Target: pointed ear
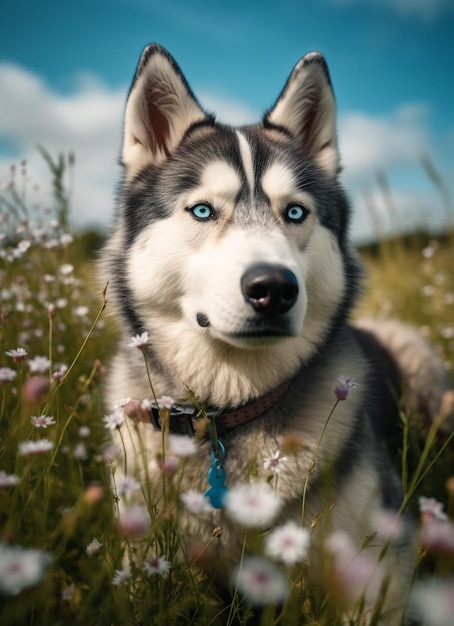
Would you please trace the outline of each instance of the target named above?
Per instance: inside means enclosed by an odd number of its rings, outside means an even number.
[[[195,123],[212,119],[201,108],[188,85],[181,71],[171,55],[159,45],[149,45],[142,53],[128,97],[125,114],[122,161],[128,173],[134,174],[145,166],[162,162],[175,150],[189,127]]]
[[[264,117],[264,126],[278,126],[290,132],[292,136],[299,139],[303,150],[313,158],[318,166],[330,176],[335,176],[339,170],[339,158],[336,133],[336,108],[335,101],[326,61],[320,53],[314,52],[303,57],[294,68],[284,88],[274,106]]]

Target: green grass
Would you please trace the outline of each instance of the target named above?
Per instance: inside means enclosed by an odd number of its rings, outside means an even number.
[[[92,237],[68,237],[70,199],[65,182],[71,169],[71,159],[60,158],[55,162],[46,153],[55,192],[52,210],[35,206],[24,163],[12,173],[10,183],[0,194],[0,285],[0,366],[4,382],[0,382],[0,468],[14,485],[0,487],[0,621],[1,625],[118,624],[173,624],[248,623],[249,609],[237,597],[231,606],[223,604],[196,561],[182,557],[178,522],[179,490],[169,488],[165,501],[148,498],[149,527],[144,541],[138,544],[118,526],[117,497],[111,486],[117,462],[103,421],[102,382],[115,346],[115,331],[105,317],[106,295],[93,279]],[[380,244],[361,251],[369,274],[368,289],[358,314],[397,318],[415,325],[436,344],[449,369],[454,366],[454,240],[450,234],[434,239],[421,234]],[[446,480],[454,476],[454,447],[433,430],[423,439],[415,426],[409,434],[408,471],[410,479],[418,478],[410,504],[417,518],[417,495],[433,496],[443,502],[450,515],[454,517],[454,490]],[[329,595],[308,589],[302,575],[305,566],[284,573],[291,582],[291,594],[283,606],[267,606],[262,615],[263,624],[340,624],[338,603]],[[421,550],[418,572],[439,577],[453,572],[453,551],[447,548],[435,556]],[[166,576],[145,571],[141,564],[150,552],[172,564]],[[18,453],[21,443],[45,438],[52,442],[52,450],[25,456]],[[112,585],[116,570],[124,570],[124,555],[135,553],[130,576],[124,584]],[[32,424],[32,416],[51,416],[56,423],[40,429]],[[16,362],[4,352],[20,347],[28,352],[24,360]],[[43,371],[33,372],[28,362],[44,356]],[[95,537],[101,545],[92,555],[86,554]],[[363,624],[360,612],[351,624]],[[19,547],[40,553],[18,553]],[[37,572],[29,570],[37,556]],[[7,573],[5,563],[11,557],[10,569]]]

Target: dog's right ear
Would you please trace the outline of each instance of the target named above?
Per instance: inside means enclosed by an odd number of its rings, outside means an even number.
[[[179,144],[188,128],[195,123],[212,119],[203,110],[198,103],[173,57],[161,46],[154,44],[145,48],[140,59],[129,94],[125,112],[124,135],[122,154],[122,162],[129,174],[134,174],[147,165],[160,163],[168,157]]]

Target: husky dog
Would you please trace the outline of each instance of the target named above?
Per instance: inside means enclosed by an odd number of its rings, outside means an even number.
[[[262,458],[271,456],[293,437],[303,442],[283,464],[275,487],[284,504],[277,523],[290,519],[301,523],[302,499],[305,495],[305,524],[324,516],[317,526],[347,531],[358,550],[375,532],[373,511],[398,510],[401,502],[400,486],[380,443],[396,422],[402,370],[399,351],[393,348],[403,328],[390,325],[385,333],[374,335],[374,327],[354,328],[348,318],[360,289],[362,269],[348,239],[350,207],[338,179],[340,169],[336,130],[336,104],[326,62],[320,53],[308,53],[296,65],[277,100],[259,124],[237,128],[217,123],[198,103],[175,61],[165,49],[153,44],[143,51],[127,100],[121,161],[125,172],[120,185],[115,229],[103,253],[103,274],[109,282],[108,295],[121,329],[120,347],[112,363],[107,393],[109,405],[124,397],[140,400],[150,397],[150,385],[142,354],[130,347],[131,336],[147,333],[150,339],[143,350],[156,396],[170,395],[177,401],[170,412],[170,430],[193,435],[195,408],[178,402],[188,398],[188,389],[208,410],[226,454],[222,462],[227,488],[244,483],[270,483]],[[215,548],[233,563],[239,560],[240,540],[233,531],[221,503],[211,514],[182,518],[183,534],[189,543],[207,542],[216,523],[224,528]],[[148,419],[123,432],[129,471],[134,467],[137,450],[145,447],[150,459],[161,453],[162,439],[155,409]],[[180,490],[206,491],[213,442],[200,436],[198,454],[186,461]],[[430,360],[429,374],[440,389],[441,365],[426,345],[405,355],[407,360]],[[409,537],[400,539],[400,579],[408,579]],[[336,398],[333,392],[343,374],[343,392],[350,392],[347,400],[339,402],[327,423]],[[433,414],[439,409],[441,390],[430,407]],[[420,396],[422,387],[416,379],[410,392]],[[325,490],[327,469],[332,477],[331,488]]]

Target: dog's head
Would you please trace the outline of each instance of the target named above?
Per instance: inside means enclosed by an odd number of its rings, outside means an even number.
[[[125,115],[124,139],[121,160],[126,172],[120,194],[121,242],[118,234],[118,272],[130,290],[129,315],[134,311],[135,330],[150,329],[160,316],[183,324],[187,332],[242,348],[262,348],[291,337],[299,341],[301,358],[309,357],[349,298],[349,276],[355,272],[345,239],[348,206],[337,180],[339,165],[336,132],[335,102],[325,59],[318,53],[307,54],[295,67],[274,106],[265,115],[261,124],[237,128],[219,124],[199,105],[175,61],[161,46],[151,45],[143,51],[128,98]],[[123,301],[128,300],[122,283]]]

